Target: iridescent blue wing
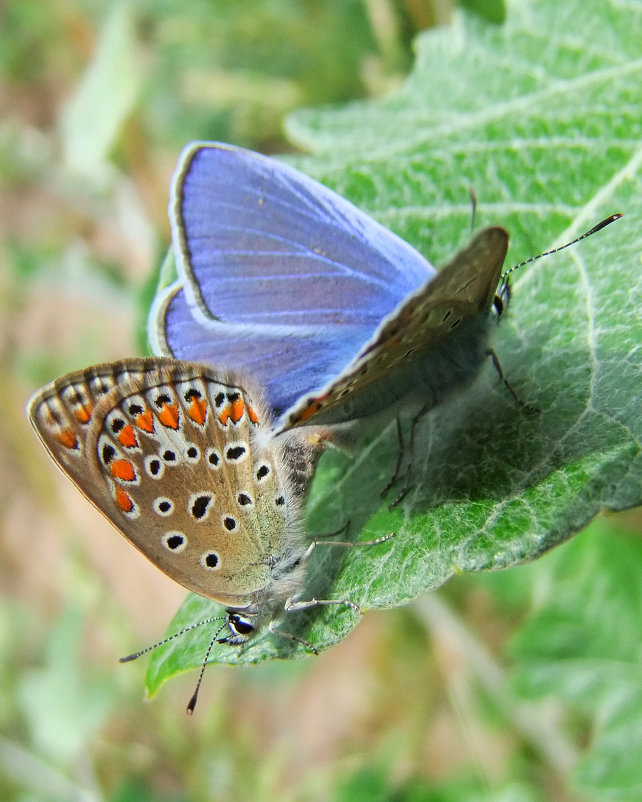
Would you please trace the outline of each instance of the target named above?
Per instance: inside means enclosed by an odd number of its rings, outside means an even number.
[[[193,143],[183,152],[173,183],[170,214],[179,281],[157,301],[150,329],[161,334],[167,352],[181,358],[202,360],[249,371],[266,386],[269,405],[279,414],[304,394],[325,385],[349,363],[401,300],[435,275],[431,266],[416,250],[330,190],[293,169],[250,151],[214,143]]]

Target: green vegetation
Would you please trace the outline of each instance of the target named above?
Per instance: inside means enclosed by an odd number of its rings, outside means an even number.
[[[11,800],[347,800],[637,801],[642,793],[640,650],[642,567],[640,511],[602,515],[570,541],[601,510],[624,510],[640,504],[640,320],[641,4],[523,0],[509,4],[502,26],[460,11],[452,23],[412,37],[435,19],[409,0],[206,2],[64,0],[44,5],[10,0],[3,10],[0,44],[3,269],[0,273],[2,536],[0,576],[0,798]],[[394,426],[382,431],[351,460],[341,453],[324,454],[308,507],[309,531],[328,532],[348,519],[361,540],[394,530],[390,544],[314,560],[313,589],[374,609],[346,639],[317,658],[275,661],[277,645],[267,637],[244,654],[255,666],[210,665],[194,719],[182,715],[197,675],[167,684],[150,704],[141,704],[146,669],[148,690],[202,660],[208,633],[198,630],[139,664],[119,667],[115,658],[160,637],[183,594],[131,550],[49,465],[23,417],[23,404],[35,386],[67,370],[143,351],[145,316],[168,241],[166,209],[169,178],[182,145],[210,137],[284,154],[300,168],[336,189],[441,265],[470,234],[470,186],[479,200],[475,225],[502,224],[511,234],[510,264],[574,236],[613,211],[625,218],[572,250],[530,266],[515,279],[511,307],[494,343],[513,386],[542,413],[522,415],[489,368],[472,390],[422,421],[412,492],[392,513],[378,496],[396,456]],[[323,610],[302,618],[297,631],[322,648],[341,641],[358,621],[345,610]],[[168,629],[208,615],[211,605],[191,595]],[[235,662],[236,652],[220,649],[214,659]]]

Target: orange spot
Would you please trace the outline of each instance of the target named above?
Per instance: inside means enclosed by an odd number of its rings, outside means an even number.
[[[218,417],[219,420],[222,425],[226,425],[230,416],[230,407],[224,407],[221,411]]]
[[[132,511],[134,507],[133,501],[129,495],[121,488],[117,487],[115,491],[115,500],[120,509],[124,512],[128,513]]]
[[[81,405],[77,407],[73,410],[73,414],[80,423],[87,423],[91,419],[91,415],[93,410],[93,406],[89,403],[85,406]]]
[[[205,423],[207,411],[207,402],[199,398],[193,397],[189,408],[187,412],[188,416],[195,422],[201,426]]]
[[[112,462],[109,465],[110,470],[114,478],[126,481],[134,481],[136,477],[134,466],[126,460],[120,459]]]
[[[240,397],[232,402],[231,407],[231,416],[234,423],[238,423],[243,416],[245,406],[243,401]]]
[[[249,418],[251,422],[255,425],[259,423],[259,419],[257,414],[256,413],[253,408],[248,405],[247,408]]]
[[[79,445],[78,439],[75,433],[71,429],[67,429],[63,431],[54,435],[55,438],[60,444],[69,449],[77,449]]]
[[[133,427],[131,425],[127,425],[119,432],[118,437],[119,442],[126,448],[134,448],[138,447],[138,441],[135,434]]]
[[[158,416],[159,419],[165,427],[177,430],[179,426],[179,419],[178,406],[175,404],[164,404]]]
[[[309,406],[300,416],[299,420],[303,421],[306,420],[313,415],[319,410],[321,405],[318,401]]]
[[[136,424],[140,429],[149,433],[154,433],[154,426],[153,415],[151,409],[147,409],[136,418]]]

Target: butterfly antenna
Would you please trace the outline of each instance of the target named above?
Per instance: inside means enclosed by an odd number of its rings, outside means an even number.
[[[217,631],[211,640],[202,663],[200,672],[195,689],[191,698],[190,699],[186,708],[186,713],[191,716],[193,714],[197,701],[198,695],[202,682],[205,668],[208,662],[209,657],[214,644],[217,640],[218,636],[227,623],[227,616],[226,621]]]
[[[212,617],[190,625],[156,643],[145,648],[135,653],[119,658],[119,663],[124,663],[132,661],[160,646],[164,645],[170,641],[198,627],[211,623],[215,621],[226,620],[227,616],[220,616],[216,617]],[[217,631],[217,637],[224,625]]]
[[[543,257],[557,253],[596,233],[616,220],[622,217],[622,213],[616,213],[606,218],[589,230],[566,244],[529,258],[519,263],[502,273],[500,279],[504,281],[513,272],[522,267]]]
[[[471,185],[468,189],[468,191],[471,203],[471,235],[474,231],[477,205],[477,197],[474,189]]]

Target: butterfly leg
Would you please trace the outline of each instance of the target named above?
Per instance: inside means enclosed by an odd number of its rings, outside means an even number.
[[[322,534],[318,534],[314,535],[314,540],[324,541],[328,538],[333,537],[348,531],[350,526],[350,519],[349,519],[337,529],[331,532]],[[304,559],[307,559],[308,553],[311,553],[309,548]]]
[[[290,598],[285,602],[284,609],[287,612],[295,612],[321,606],[338,605],[342,605],[350,607],[361,615],[361,609],[354,603],[348,600],[320,600],[314,599],[297,602]],[[318,649],[311,642],[278,628],[272,621],[269,626],[270,633],[278,636],[301,644],[313,654],[318,655]]]
[[[296,612],[321,606],[340,605],[346,606],[351,608],[361,616],[362,612],[358,605],[348,600],[322,600],[312,599],[304,601],[293,601],[291,597],[285,602],[284,609],[287,612]],[[318,650],[311,642],[288,633],[275,627],[270,626],[270,632],[300,643],[306,647],[316,655],[318,655]]]
[[[406,469],[403,487],[400,492],[388,506],[389,511],[393,509],[405,498],[411,487],[410,480],[412,470],[415,444],[415,434],[417,426],[421,419],[432,409],[432,405],[426,405],[420,409],[418,413],[413,418],[411,422],[408,465]],[[400,451],[397,463],[396,472],[393,476],[393,481],[396,481],[399,467],[402,458],[403,440],[400,438]],[[392,483],[391,481],[388,488]]]
[[[349,607],[361,615],[362,612],[358,605],[351,601],[347,600],[324,600],[312,599],[304,601],[294,601],[291,597],[285,602],[284,609],[287,612],[296,612],[322,606],[341,605]],[[306,640],[280,629],[271,623],[268,630],[273,634],[301,644],[317,656],[319,651],[312,643]],[[336,543],[336,545],[358,545],[356,544],[342,544]],[[362,545],[371,545],[365,543]]]
[[[335,600],[311,599],[303,601],[296,601],[291,596],[285,603],[284,608],[285,612],[295,612],[322,606],[341,605],[352,608],[356,612],[361,614],[361,610],[357,604],[349,600]],[[317,546],[334,546],[346,548],[358,546],[371,546],[380,544],[394,537],[394,533],[390,533],[371,540],[358,542],[313,540],[302,558],[302,562],[306,561]],[[313,653],[318,654],[316,647],[310,642],[278,628],[271,623],[268,628],[271,633],[299,643]],[[339,532],[346,528],[346,524]]]
[[[394,470],[385,485],[380,494],[380,498],[384,498],[392,486],[397,480],[399,476],[404,450],[404,440],[400,417],[397,415],[395,419],[396,423],[398,446],[398,451],[396,464]]]
[[[294,601],[292,598],[287,600],[284,608],[286,612],[296,612],[320,606],[342,605],[349,607],[361,615],[361,609],[357,604],[349,600],[320,600],[312,598],[314,599],[302,601]]]
[[[506,378],[497,354],[493,349],[488,349],[488,354],[492,361],[494,367],[500,379],[511,394],[518,406],[520,406],[526,413],[539,413],[540,410],[524,401],[518,394]]]
[[[318,656],[318,650],[311,642],[280,629],[271,622],[268,628],[270,633],[294,642],[299,643],[312,653]]]
[[[392,532],[380,537],[365,541],[329,541],[316,539],[311,542],[302,559],[301,562],[305,562],[310,556],[317,546],[333,546],[347,548],[378,545],[389,540],[394,537],[394,533]],[[338,603],[351,605],[353,603],[347,601],[329,602],[315,602],[315,604]],[[348,524],[343,527],[333,534],[337,534],[347,528]]]

